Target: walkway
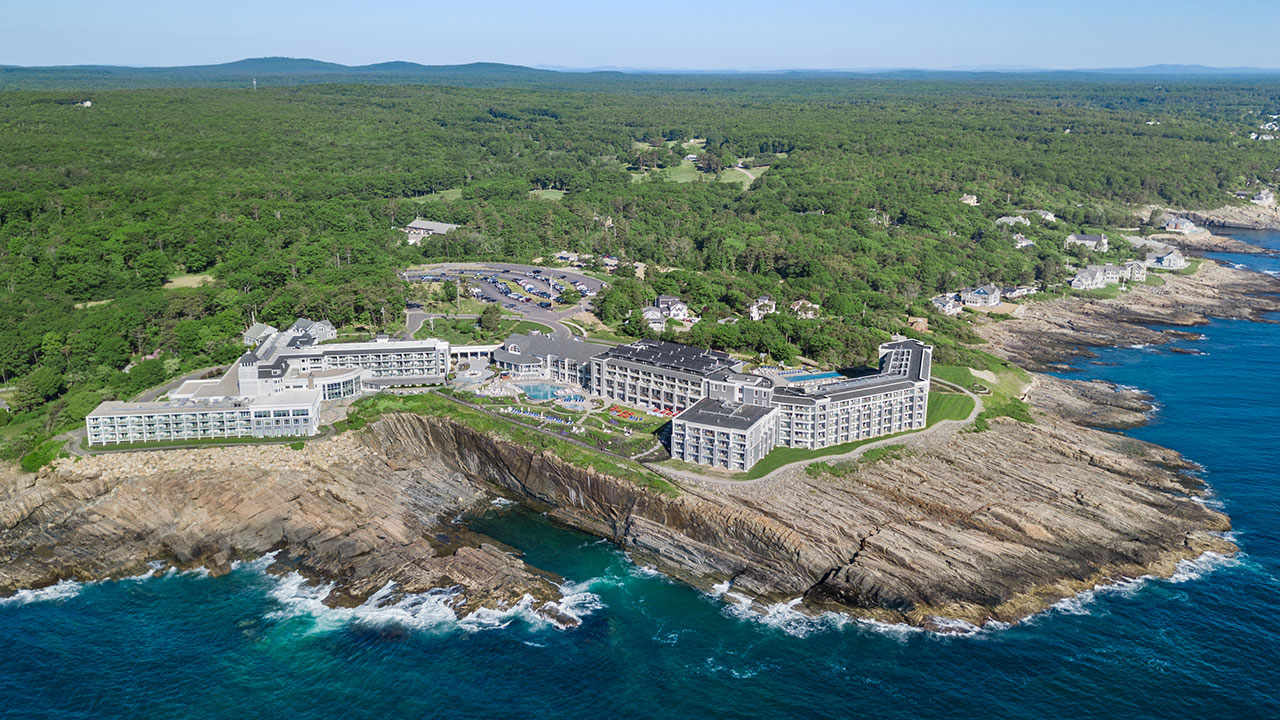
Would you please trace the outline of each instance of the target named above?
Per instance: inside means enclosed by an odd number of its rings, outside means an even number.
[[[933,377],[932,382],[964,394],[974,400],[974,406],[968,417],[962,420],[942,420],[929,427],[909,434],[883,438],[858,447],[847,453],[817,457],[805,460],[799,460],[780,467],[761,477],[752,479],[737,479],[704,475],[648,463],[646,466],[670,479],[695,483],[744,487],[758,485],[777,478],[815,462],[829,462],[856,459],[869,450],[890,445],[920,446],[942,444],[962,428],[971,424],[984,409],[983,401],[979,396],[958,385]]]

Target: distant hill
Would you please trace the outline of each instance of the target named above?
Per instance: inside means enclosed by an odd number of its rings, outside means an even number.
[[[260,86],[326,83],[427,84],[461,84],[471,86],[487,86],[552,79],[560,73],[520,66],[491,63],[434,66],[398,61],[359,66],[350,66],[310,59],[274,57],[241,60],[222,64],[172,67],[74,66],[33,67],[0,66],[0,89],[48,89],[71,90],[177,87],[251,87],[255,79]]]
[[[768,71],[714,71],[604,68],[584,69],[562,68],[549,69],[485,62],[454,65],[425,65],[400,60],[354,67],[306,58],[269,57],[240,60],[223,64],[170,67],[133,67],[94,65],[37,67],[0,66],[0,90],[35,89],[64,90],[88,90],[179,87],[251,87],[256,79],[259,87],[327,83],[456,85],[470,87],[518,87],[571,89],[603,89],[607,87],[665,87],[698,91],[698,84],[710,80],[721,82],[748,82],[771,79],[898,78],[966,79],[999,77],[1081,78],[1086,77],[1235,77],[1280,75],[1280,69],[1244,68],[1217,68],[1195,65],[1155,65],[1143,67],[1066,70],[1002,69],[977,70],[882,69],[844,70],[799,69]]]

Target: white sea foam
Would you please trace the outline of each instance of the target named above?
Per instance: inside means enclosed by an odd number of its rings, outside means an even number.
[[[1222,568],[1240,566],[1243,561],[1239,553],[1232,555],[1226,555],[1211,551],[1193,559],[1183,560],[1179,562],[1174,573],[1168,580],[1173,583],[1179,584],[1199,579],[1216,570]]]
[[[21,606],[34,602],[38,602],[69,599],[79,594],[85,583],[68,580],[62,580],[55,584],[37,589],[21,589],[9,597],[0,598],[0,606]]]
[[[491,505],[499,507],[507,507],[517,505],[517,502],[501,497],[496,497],[491,501]]]

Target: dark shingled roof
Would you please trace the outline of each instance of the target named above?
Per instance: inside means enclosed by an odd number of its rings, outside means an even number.
[[[747,430],[775,411],[773,407],[736,403],[727,403],[705,397],[676,416],[676,420],[702,425],[712,426],[720,429]]]

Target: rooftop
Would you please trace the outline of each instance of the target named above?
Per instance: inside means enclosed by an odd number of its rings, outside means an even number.
[[[735,363],[727,353],[699,348],[677,343],[645,339],[626,345],[611,348],[598,356],[605,359],[628,361],[703,376],[709,375],[718,371],[732,369]]]
[[[735,403],[728,403],[705,397],[676,416],[677,420],[703,425],[710,425],[720,429],[747,430],[776,411],[773,407]]]

